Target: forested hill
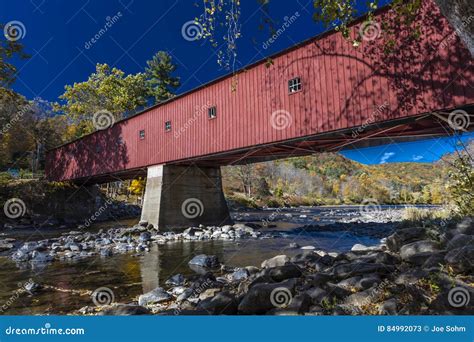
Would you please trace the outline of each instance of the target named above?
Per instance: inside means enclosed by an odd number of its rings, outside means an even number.
[[[369,200],[388,204],[415,203],[442,204],[448,199],[449,163],[442,161],[435,163],[419,163],[415,162],[397,163],[390,163],[375,165],[365,165],[348,159],[337,153],[323,153],[312,156],[292,158],[285,160],[261,163],[246,166],[226,167],[224,171],[224,186],[227,194],[237,199],[242,198],[244,194],[258,205],[273,204],[346,204],[362,203]]]

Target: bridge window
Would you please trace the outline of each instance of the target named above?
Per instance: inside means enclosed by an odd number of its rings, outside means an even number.
[[[301,79],[299,76],[288,81],[289,94],[294,93],[300,91],[302,88]]]
[[[217,109],[214,105],[213,107],[208,108],[208,115],[209,119],[213,119],[217,117]]]
[[[143,140],[145,137],[145,130],[140,130],[139,132],[139,136],[140,140]]]
[[[165,124],[165,131],[171,131],[171,121],[166,121]]]

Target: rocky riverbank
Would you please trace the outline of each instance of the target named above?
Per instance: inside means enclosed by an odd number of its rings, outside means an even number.
[[[88,258],[111,260],[114,255],[123,254],[144,257],[156,245],[167,245],[172,242],[187,241],[202,242],[219,240],[228,241],[235,245],[258,244],[259,240],[284,238],[288,245],[280,245],[273,258],[263,260],[259,266],[233,267],[230,257],[225,265],[215,255],[191,255],[187,271],[181,267],[182,274],[168,273],[169,278],[151,291],[129,297],[120,296],[121,304],[114,301],[113,289],[101,287],[94,292],[90,289],[57,288],[52,284],[31,280],[24,293],[32,298],[48,291],[78,292],[81,297],[88,297],[92,304],[72,313],[79,314],[160,314],[167,315],[234,314],[315,315],[354,314],[473,314],[473,289],[474,225],[472,219],[466,219],[462,222],[436,221],[413,223],[402,222],[372,223],[357,222],[316,225],[293,230],[291,236],[285,231],[263,229],[261,225],[249,222],[219,227],[191,227],[181,232],[159,232],[146,222],[141,222],[133,227],[105,229],[94,232],[78,229],[53,238],[21,243],[10,238],[0,241],[0,249],[22,268],[29,267],[36,270],[58,261],[76,261]],[[342,236],[347,233],[357,236],[371,236],[381,242],[374,246],[354,245],[350,251],[337,253],[307,245],[300,246],[290,239],[309,232],[340,232]]]
[[[457,224],[447,224],[443,227],[418,227],[399,229],[376,246],[368,247],[356,244],[348,253],[328,253],[317,250],[305,250],[300,254],[291,258],[282,254],[262,262],[261,267],[252,266],[237,268],[221,264],[214,255],[197,255],[188,263],[196,271],[196,275],[187,278],[179,274],[173,276],[162,286],[141,295],[134,302],[82,307],[76,314],[128,315],[133,314],[190,315],[246,314],[285,315],[301,315],[416,314],[474,314],[474,264],[474,226],[472,218]],[[99,292],[92,295],[96,305],[100,298],[108,294]],[[199,238],[208,232],[195,236]]]
[[[180,233],[171,232],[159,233],[150,225],[146,222],[142,222],[130,228],[113,228],[106,231],[101,230],[96,233],[77,231],[72,231],[59,237],[30,242],[26,242],[11,255],[12,260],[19,263],[28,263],[34,265],[47,263],[56,260],[75,260],[97,256],[109,257],[115,254],[148,252],[153,243],[163,244],[170,241],[191,240],[235,240],[249,238],[270,238],[274,235],[269,233],[263,234],[244,224],[227,225],[220,227],[191,227]],[[13,248],[11,239],[0,240],[0,247]]]

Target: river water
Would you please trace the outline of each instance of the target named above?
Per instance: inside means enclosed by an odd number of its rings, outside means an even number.
[[[322,228],[315,231],[300,229],[316,222],[318,226],[335,223],[358,215],[357,207],[321,207],[315,208],[280,209],[257,211],[234,212],[233,216],[236,222],[263,225],[262,231],[277,232],[278,237],[267,239],[251,239],[232,241],[201,241],[173,242],[160,245],[154,244],[148,253],[115,255],[111,257],[95,257],[69,262],[56,261],[34,269],[30,264],[17,264],[5,256],[0,257],[0,304],[1,314],[66,314],[87,305],[93,305],[89,293],[100,287],[107,287],[113,290],[116,302],[126,303],[133,301],[141,294],[163,285],[169,277],[180,272],[185,276],[193,274],[187,263],[194,255],[207,254],[217,255],[220,261],[229,266],[259,266],[262,261],[279,254],[295,255],[303,251],[297,248],[289,249],[289,244],[293,242],[303,246],[310,245],[329,252],[347,251],[357,242],[368,246],[376,244],[380,241],[380,237],[368,236],[341,231],[326,231]],[[37,240],[55,236],[66,232],[61,230],[35,231],[22,230],[8,233],[4,236],[17,238],[18,242]],[[19,287],[30,279],[47,287],[34,295],[18,294]],[[124,220],[99,224],[91,229],[134,225],[138,220]],[[382,207],[382,211],[397,209],[397,207]],[[61,289],[48,289],[49,286]]]

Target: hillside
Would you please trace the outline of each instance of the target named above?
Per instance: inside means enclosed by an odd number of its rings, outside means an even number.
[[[446,188],[448,166],[444,163],[390,163],[378,165],[365,165],[348,159],[337,153],[324,153],[313,156],[301,157],[244,166],[224,167],[224,188],[228,196],[241,201],[246,200],[255,205],[316,204],[355,204],[367,201],[375,201],[381,204],[400,204],[411,203],[442,204],[449,197]]]

